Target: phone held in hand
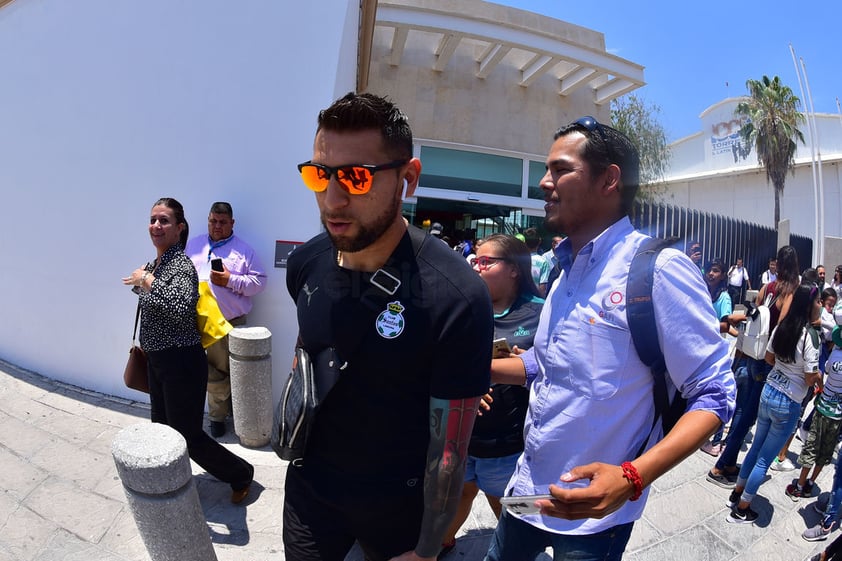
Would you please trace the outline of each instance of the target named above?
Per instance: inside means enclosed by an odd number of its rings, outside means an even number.
[[[212,271],[223,272],[223,268],[222,259],[220,258],[215,258],[211,260],[211,269]]]
[[[509,496],[500,498],[501,504],[514,514],[522,515],[527,514],[536,514],[540,512],[540,508],[535,505],[535,501],[540,500],[553,500],[552,495],[546,494],[541,495]]]
[[[511,353],[511,349],[506,339],[504,338],[500,338],[493,341],[493,351],[492,358],[507,358]]]

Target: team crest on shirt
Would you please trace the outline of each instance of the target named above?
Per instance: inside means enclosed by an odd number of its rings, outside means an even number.
[[[386,339],[393,339],[399,336],[403,332],[405,325],[405,321],[402,313],[405,309],[398,300],[387,304],[386,310],[379,314],[376,320],[376,328],[379,335]]]

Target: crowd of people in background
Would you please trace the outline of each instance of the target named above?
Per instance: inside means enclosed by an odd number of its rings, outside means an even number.
[[[784,491],[794,501],[813,496],[815,479],[832,460],[842,424],[842,290],[842,264],[828,283],[823,265],[800,272],[796,249],[784,245],[768,263],[751,306],[744,306],[753,284],[741,256],[729,267],[721,257],[702,262],[702,243],[692,240],[657,253],[650,290],[652,313],[659,322],[656,344],[664,350],[668,391],[687,400],[675,427],[664,429],[665,414],[652,395],[654,368],[644,361],[626,317],[625,289],[638,250],[647,240],[627,219],[638,181],[637,152],[624,135],[588,116],[560,128],[552,142],[542,183],[546,204],[547,239],[535,226],[477,238],[474,230],[449,230],[434,221],[425,231],[410,225],[401,213],[401,201],[415,192],[421,171],[405,116],[385,98],[351,92],[319,114],[312,159],[298,165],[305,186],[314,192],[325,231],[296,249],[288,258],[287,289],[296,304],[299,331],[296,343],[320,363],[326,352],[342,374],[323,397],[301,462],[288,465],[282,522],[285,551],[294,558],[342,559],[356,540],[368,559],[442,559],[456,547],[456,535],[481,491],[499,521],[486,560],[531,560],[552,546],[556,559],[621,559],[635,521],[642,515],[650,484],[697,449],[717,458],[706,479],[729,491],[727,523],[749,524],[761,517],[751,506],[769,470],[795,469],[787,453],[794,434],[803,439],[799,475]],[[148,228],[157,256],[122,280],[136,292],[142,310],[140,343],[148,353],[152,421],[170,424],[185,437],[191,458],[232,488],[232,503],[243,502],[253,481],[254,467],[220,445],[201,429],[206,391],[213,437],[224,435],[231,406],[225,340],[205,352],[199,342],[195,308],[200,280],[211,283],[224,316],[234,325],[244,324],[253,296],[265,289],[266,273],[252,248],[233,234],[233,211],[227,202],[211,205],[207,234],[189,240],[184,210],[176,200],[163,197],[153,205]],[[823,519],[801,535],[807,541],[826,540],[836,526],[842,498],[842,469],[837,469],[829,499],[815,503]],[[768,340],[761,354],[751,357],[739,343],[756,306],[768,311]],[[751,428],[754,436],[740,466],[737,460]],[[821,557],[827,560],[842,545],[835,542]]]
[[[842,439],[842,308],[836,305],[842,298],[842,265],[836,267],[833,279],[828,283],[823,264],[800,271],[796,249],[784,245],[768,263],[768,268],[761,274],[757,294],[746,303],[745,298],[751,288],[750,278],[740,257],[724,274],[721,260],[710,260],[703,268],[723,337],[728,337],[732,351],[732,370],[737,388],[736,409],[729,426],[720,428],[700,450],[718,458],[707,474],[707,481],[731,491],[726,503],[730,508],[726,522],[745,524],[755,522],[762,515],[751,508],[752,502],[766,479],[767,470],[786,472],[801,469],[783,491],[792,501],[809,500],[817,493],[815,481],[825,466],[831,463]],[[814,508],[821,516],[821,521],[803,531],[802,538],[808,541],[825,540],[838,525],[839,508],[842,503],[842,470],[837,462],[832,489],[813,503]],[[741,347],[745,320],[760,306],[767,308],[769,315],[768,340],[764,357],[749,356]],[[815,559],[831,559],[842,552],[841,536]],[[802,450],[794,463],[788,454],[793,437],[802,440]],[[745,445],[748,449],[740,465],[736,459]]]

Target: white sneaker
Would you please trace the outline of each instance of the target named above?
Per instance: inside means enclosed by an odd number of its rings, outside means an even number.
[[[782,472],[791,471],[795,469],[795,465],[786,457],[783,461],[779,461],[777,456],[770,467],[771,470]]]

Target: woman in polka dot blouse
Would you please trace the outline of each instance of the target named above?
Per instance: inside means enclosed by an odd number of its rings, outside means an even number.
[[[131,286],[140,299],[141,314],[139,342],[147,354],[152,422],[167,424],[179,432],[186,440],[190,458],[212,475],[232,486],[232,502],[239,503],[246,497],[253,477],[253,466],[229,451],[203,431],[204,404],[207,381],[207,363],[196,321],[196,304],[198,300],[198,278],[195,268],[182,250],[190,233],[182,205],[173,198],[161,198],[152,206],[148,228],[151,239],[157,253],[156,258],[123,279],[123,283]]]

